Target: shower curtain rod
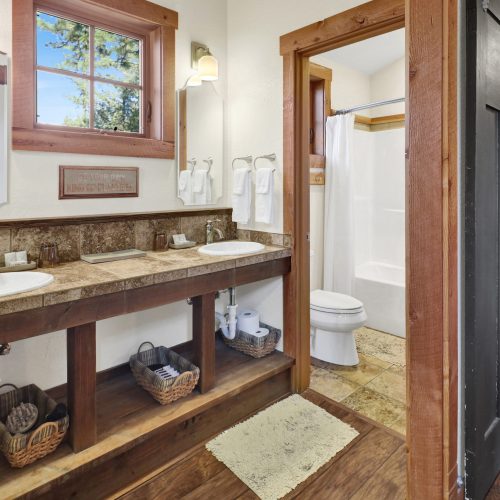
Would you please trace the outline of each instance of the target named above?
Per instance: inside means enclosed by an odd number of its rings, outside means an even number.
[[[397,98],[384,101],[380,101],[361,105],[346,109],[338,110],[334,112],[334,115],[345,114],[352,112],[381,106],[403,102],[405,101],[405,97]]]

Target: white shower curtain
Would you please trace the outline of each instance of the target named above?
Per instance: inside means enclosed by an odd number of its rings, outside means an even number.
[[[324,241],[324,289],[330,291],[352,295],[354,280],[354,227],[353,204],[353,174],[352,170],[353,156],[354,114],[349,114],[328,117],[326,125],[326,155],[325,188]]]

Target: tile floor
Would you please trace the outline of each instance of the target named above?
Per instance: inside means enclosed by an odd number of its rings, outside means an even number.
[[[359,365],[355,367],[346,367],[323,362],[319,360],[313,360],[311,370],[311,388],[320,393],[398,432],[405,434],[406,359],[405,346],[405,339],[368,328],[361,328],[355,332],[356,342],[360,359]]]

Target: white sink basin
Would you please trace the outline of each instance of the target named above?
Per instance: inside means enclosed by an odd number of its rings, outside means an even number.
[[[22,271],[24,272],[12,272],[0,273],[0,297],[34,290],[46,286],[51,283],[55,278],[51,275],[46,273],[38,272]]]
[[[255,242],[233,241],[227,241],[225,242],[221,242],[205,245],[199,248],[198,251],[203,254],[215,256],[244,255],[256,253],[265,249],[264,245]]]

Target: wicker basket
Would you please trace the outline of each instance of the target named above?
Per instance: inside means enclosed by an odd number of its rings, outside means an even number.
[[[55,422],[44,422],[45,416],[53,411],[56,406],[56,402],[34,384],[19,389],[11,384],[3,384],[0,388],[11,385],[14,389],[0,395],[0,447],[11,466],[17,468],[21,468],[47,455],[55,450],[63,439],[69,426],[69,415]],[[38,410],[38,426],[33,431],[22,434],[11,435],[4,424],[12,408],[20,404],[21,402],[34,404]]]
[[[163,405],[170,403],[191,393],[198,382],[200,369],[175,352],[165,347],[155,347],[151,342],[145,342],[139,346],[137,354],[130,357],[130,366],[133,374],[138,384],[151,394],[154,399]],[[155,364],[170,365],[176,369],[180,374],[180,376],[166,380],[147,367]],[[150,344],[152,348],[145,351],[140,351],[145,344]]]
[[[220,334],[225,344],[237,350],[255,358],[260,358],[270,354],[275,351],[277,345],[281,337],[281,330],[268,325],[264,323],[260,323],[260,327],[269,329],[269,334],[263,337],[256,337],[241,330],[237,331],[236,335],[234,339],[227,339],[220,331]]]

